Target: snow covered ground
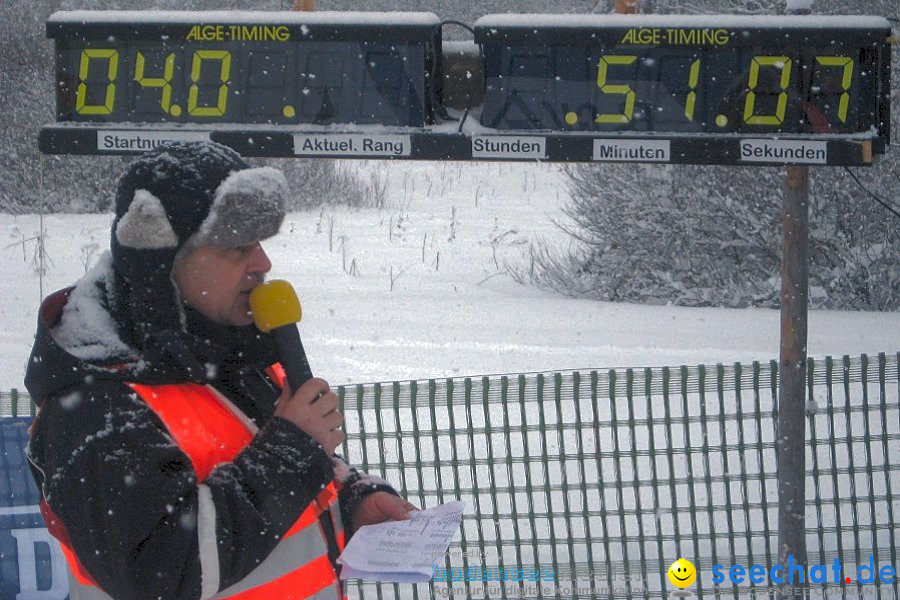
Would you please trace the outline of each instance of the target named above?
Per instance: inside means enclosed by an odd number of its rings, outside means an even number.
[[[765,361],[778,356],[779,312],[765,309],[707,309],[617,304],[567,298],[516,283],[505,273],[504,263],[524,260],[529,240],[541,237],[563,246],[569,242],[552,221],[564,219],[565,178],[554,165],[365,162],[345,165],[385,190],[386,204],[382,209],[331,208],[289,214],[281,234],[265,244],[275,265],[271,276],[292,281],[305,308],[301,331],[314,372],[336,384],[529,371]],[[107,246],[111,215],[0,215],[0,264],[6,289],[0,300],[0,389],[21,388],[40,296],[73,283]],[[811,311],[808,348],[811,356],[890,352],[900,350],[900,313]],[[423,452],[425,462],[444,464],[452,442],[434,432],[434,455],[408,438],[403,441],[407,457]],[[552,564],[547,544],[507,558],[508,565]],[[594,432],[585,425],[583,442],[573,440],[572,426],[559,442],[572,457],[595,445]],[[500,484],[506,462],[523,463],[522,451],[514,444],[515,458],[495,447],[493,475]],[[590,485],[618,478],[606,462],[591,466],[585,481]],[[747,456],[751,476],[774,471],[770,449],[764,457]],[[654,515],[670,528],[675,514],[655,506],[643,507],[651,527]],[[46,271],[41,277],[36,268],[37,234],[44,228]],[[496,507],[483,503],[481,515],[490,520],[491,508],[503,515],[516,514],[505,495]],[[662,448],[667,436],[644,427],[634,443],[640,446],[652,437]],[[685,455],[677,454],[670,467],[675,478],[687,477]],[[712,478],[727,478],[725,452],[711,464]],[[692,557],[708,557],[711,542],[704,535],[699,547],[686,546]],[[420,490],[439,490],[431,468],[424,470]],[[718,486],[705,492],[698,477],[697,494],[712,493],[717,506],[728,505]],[[647,566],[645,582],[653,589],[659,590],[659,568]],[[693,504],[683,485],[670,501],[683,508]],[[618,527],[615,518],[604,524],[592,516],[590,525],[595,532]],[[467,540],[482,540],[472,517],[465,524]],[[622,561],[620,544],[606,550],[603,558]],[[497,522],[502,539],[511,539],[510,521]],[[665,542],[665,563],[679,553],[672,542]],[[580,479],[571,460],[564,466],[570,482]],[[868,549],[867,540],[844,540],[847,547]],[[381,457],[395,466],[404,462],[389,450]],[[558,505],[561,491],[535,501]],[[596,513],[600,495],[592,492],[587,507]],[[483,556],[483,565],[497,565],[496,554]],[[570,501],[579,508],[579,491],[573,487]],[[835,551],[833,536],[823,542],[827,552]],[[635,499],[626,495],[624,507],[634,511]],[[583,566],[587,558],[578,550],[572,558]],[[542,475],[559,484],[556,470]],[[655,561],[655,538],[646,548]],[[421,585],[418,597],[428,597],[430,588]],[[457,459],[472,460],[463,446]],[[757,510],[751,527],[762,528]],[[628,451],[628,439],[621,439],[618,449]],[[473,511],[475,497],[463,494]],[[400,597],[412,597],[412,588],[405,588]],[[739,541],[751,534],[734,531]],[[520,519],[524,533],[532,524]],[[714,429],[708,443],[717,444]],[[434,594],[448,589],[437,585]]]
[[[516,283],[505,273],[504,262],[525,260],[528,241],[540,236],[561,245],[569,243],[552,222],[565,218],[561,210],[567,199],[564,177],[555,165],[374,162],[346,163],[366,180],[385,186],[386,203],[383,209],[330,208],[289,214],[281,234],[265,244],[275,265],[271,276],[292,281],[305,309],[300,331],[314,372],[336,384],[429,378],[433,377],[579,368],[633,367],[764,360],[778,357],[779,312],[766,309],[725,309],[627,305],[572,299]],[[0,267],[5,288],[0,303],[0,389],[20,388],[31,343],[40,296],[73,283],[108,245],[110,215],[56,215],[44,216],[46,271],[40,278],[36,268],[39,215],[0,215]],[[900,340],[900,313],[811,311],[808,348],[810,356],[895,352]]]

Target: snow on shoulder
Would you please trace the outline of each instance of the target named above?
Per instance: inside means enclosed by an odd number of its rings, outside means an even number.
[[[95,266],[77,283],[64,308],[59,324],[50,331],[54,340],[65,350],[77,358],[88,361],[106,359],[114,357],[133,357],[135,352],[119,338],[115,321],[103,305],[102,290],[104,284],[108,285],[112,274],[111,254],[108,250],[100,258]]]

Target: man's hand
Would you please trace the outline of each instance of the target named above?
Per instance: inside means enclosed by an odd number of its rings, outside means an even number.
[[[355,530],[365,525],[375,524],[391,520],[397,521],[409,519],[409,511],[419,510],[414,505],[402,498],[384,491],[379,491],[368,495],[361,501],[353,516],[352,528]]]
[[[344,435],[340,428],[343,423],[343,416],[337,409],[339,405],[339,398],[331,391],[327,381],[313,377],[303,385],[293,394],[286,383],[278,400],[274,414],[293,423],[316,440],[323,448],[329,457],[333,455],[335,448],[343,442]]]

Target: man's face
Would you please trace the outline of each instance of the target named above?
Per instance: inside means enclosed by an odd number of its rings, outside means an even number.
[[[250,245],[234,248],[207,245],[199,246],[176,260],[172,271],[174,280],[185,302],[213,321],[225,325],[244,326],[254,322],[249,307],[249,292],[263,280],[265,275],[271,268],[271,262],[260,244],[256,242]]]

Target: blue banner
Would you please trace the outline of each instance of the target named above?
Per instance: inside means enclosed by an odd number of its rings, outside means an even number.
[[[29,470],[24,450],[28,441],[28,428],[32,417],[19,418],[0,418],[0,600],[62,600],[68,597],[68,582],[65,561],[58,543],[48,532],[41,517],[39,507],[40,496]]]

